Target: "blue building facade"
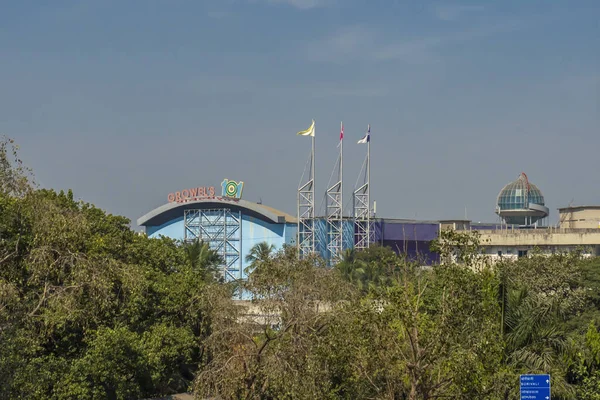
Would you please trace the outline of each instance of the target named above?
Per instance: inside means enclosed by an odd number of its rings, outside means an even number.
[[[170,202],[149,212],[138,220],[139,225],[144,227],[147,235],[152,238],[167,237],[183,242],[205,241],[225,259],[225,280],[246,279],[249,263],[245,260],[253,246],[262,242],[272,245],[275,251],[282,249],[284,245],[295,246],[297,237],[297,218],[267,206],[235,198],[220,197],[197,198],[176,202]],[[372,224],[372,243],[390,248],[397,253],[406,255],[409,259],[428,264],[439,262],[439,256],[429,250],[430,242],[438,236],[440,229],[440,223],[405,220],[373,219]],[[326,260],[330,260],[331,256],[327,248],[328,234],[326,218],[315,219],[316,253]],[[355,228],[353,220],[349,218],[343,221],[343,249],[353,249]]]
[[[199,240],[206,242],[221,255],[224,261],[224,278],[228,281],[247,278],[247,269],[250,264],[246,259],[253,247],[262,242],[272,245],[276,252],[285,245],[296,246],[298,223],[296,217],[264,205],[241,199],[243,183],[225,179],[217,190],[213,187],[197,187],[169,194],[167,203],[155,209],[138,219],[138,225],[143,226],[147,235],[154,238],[164,236],[183,242],[193,242]],[[429,250],[430,242],[439,236],[440,223],[436,221],[423,221],[384,219],[371,220],[371,237],[372,243],[390,248],[397,253],[406,255],[410,259],[427,264],[439,262],[439,256]],[[326,219],[321,217],[315,219],[315,250],[324,260],[332,260],[327,248],[328,238],[328,227]],[[343,249],[353,249],[355,240],[355,225],[351,218],[343,219]]]
[[[315,235],[316,239],[315,246],[315,252],[321,256],[325,260],[331,260],[331,254],[327,248],[328,238],[328,227],[326,218],[320,217],[315,220]],[[354,223],[352,219],[344,219],[342,222],[342,250],[351,249],[354,247]]]
[[[179,202],[170,202],[149,212],[138,220],[138,225],[143,226],[147,235],[153,238],[164,236],[183,242],[192,242],[198,240],[206,242],[221,255],[225,262],[224,275],[227,281],[247,278],[246,268],[250,265],[246,260],[251,248],[262,241],[274,246],[275,251],[280,250],[284,244],[295,245],[298,220],[290,215],[266,206],[244,200],[219,196],[207,198],[195,198]]]

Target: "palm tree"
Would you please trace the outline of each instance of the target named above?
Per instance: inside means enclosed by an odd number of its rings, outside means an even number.
[[[273,244],[269,244],[265,241],[258,243],[252,247],[249,253],[245,256],[245,261],[251,264],[255,264],[257,262],[261,262],[270,259],[275,248]]]
[[[246,254],[245,261],[250,264],[244,269],[245,273],[249,275],[260,264],[272,258],[273,252],[275,248],[273,244],[269,244],[265,241],[258,243],[252,247],[247,255]]]
[[[363,281],[365,276],[365,263],[361,260],[356,259],[357,253],[355,249],[346,249],[342,254],[342,260],[335,266],[341,274],[343,278],[357,286],[360,290],[365,289],[365,285]]]
[[[210,248],[209,244],[203,241],[198,240],[191,243],[186,243],[184,246],[187,260],[190,266],[194,270],[201,270],[206,280],[216,280],[219,272],[219,267],[224,264],[223,258],[215,251]]]
[[[571,394],[572,390],[564,379],[566,366],[563,362],[563,357],[568,351],[569,344],[566,336],[560,327],[560,321],[564,319],[559,308],[559,301],[532,293],[525,288],[517,288],[507,291],[505,300],[504,321],[505,356],[508,362],[518,370],[529,371],[539,373],[551,373],[553,377],[553,388],[564,395]]]

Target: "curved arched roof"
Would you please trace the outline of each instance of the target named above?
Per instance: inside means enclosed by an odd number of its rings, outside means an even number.
[[[138,225],[143,226],[158,226],[176,218],[183,216],[184,210],[191,209],[229,208],[233,210],[240,210],[244,213],[272,223],[296,223],[297,219],[288,214],[264,205],[240,199],[235,200],[215,197],[216,198],[201,199],[185,202],[171,202],[163,205],[149,212],[137,220]]]

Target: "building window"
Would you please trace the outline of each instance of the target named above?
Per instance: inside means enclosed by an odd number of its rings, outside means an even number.
[[[527,255],[527,252],[529,251],[525,250],[519,250],[518,252],[518,256],[519,258],[524,257],[528,256]]]

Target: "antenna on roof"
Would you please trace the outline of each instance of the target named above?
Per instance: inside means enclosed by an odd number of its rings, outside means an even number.
[[[572,217],[572,212],[571,210],[568,212],[563,213],[560,215],[559,222],[559,227],[561,227],[568,217]],[[565,208],[569,209],[571,208],[574,202],[574,198],[567,204],[569,205]]]
[[[259,198],[259,202],[258,200],[257,204],[262,204],[262,198]]]

